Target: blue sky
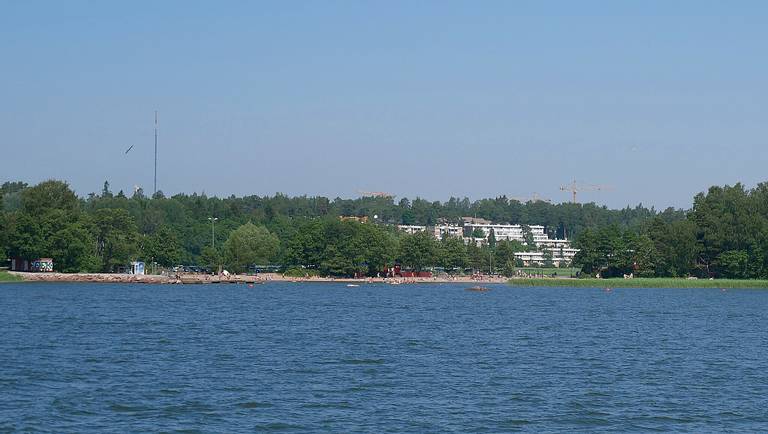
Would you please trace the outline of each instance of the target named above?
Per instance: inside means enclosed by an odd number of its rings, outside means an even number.
[[[18,179],[33,183],[50,177],[68,180],[79,195],[98,190],[107,178],[116,190],[152,186],[153,112],[160,112],[159,188],[167,194],[204,191],[209,194],[298,194],[355,197],[357,190],[386,191],[402,196],[444,200],[450,197],[528,196],[534,192],[558,202],[570,197],[557,188],[572,179],[611,186],[611,191],[582,194],[582,198],[615,207],[638,204],[689,208],[693,195],[713,184],[756,183],[766,180],[768,75],[768,1],[713,2],[701,1],[600,1],[470,1],[90,2],[0,2],[0,149],[3,163],[0,181]]]

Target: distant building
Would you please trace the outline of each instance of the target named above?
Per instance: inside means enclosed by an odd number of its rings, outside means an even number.
[[[409,234],[414,234],[420,232],[425,232],[426,230],[426,226],[414,225],[397,225],[398,230],[402,231]]]
[[[544,264],[544,251],[552,251],[553,263],[557,266],[568,264],[572,261],[578,250],[571,247],[570,241],[566,239],[557,239],[549,238],[543,225],[527,225],[534,245],[539,251],[531,252],[521,252],[514,255],[527,265],[539,263]],[[468,233],[473,234],[478,230],[483,233],[483,238],[471,237],[466,237],[464,242],[479,244],[487,242],[492,231],[496,241],[516,241],[527,245],[525,225],[494,224],[486,220],[464,218],[464,225]]]
[[[32,261],[31,271],[36,272],[54,272],[54,263],[52,258],[39,258]]]
[[[463,221],[465,226],[470,225],[488,225],[492,223],[491,221],[485,219],[473,217],[463,217]]]
[[[368,216],[339,216],[340,221],[352,221],[362,223],[367,223],[368,221]]]
[[[471,233],[479,229],[484,235],[485,240],[487,240],[492,230],[497,241],[505,240],[510,241],[518,241],[522,243],[526,242],[525,237],[525,233],[523,225],[498,224],[486,223],[473,223],[465,221],[464,227]],[[546,243],[549,239],[544,230],[544,226],[538,225],[528,225],[535,244]]]
[[[135,262],[131,262],[127,270],[128,274],[139,275],[144,275],[145,273],[145,263],[140,261],[133,261]]]
[[[464,230],[462,226],[446,224],[442,224],[434,226],[434,235],[437,239],[441,239],[444,237],[456,237],[460,238],[463,237],[463,232]]]
[[[553,239],[547,238],[545,239],[540,239],[536,240],[537,247],[545,249],[553,250],[566,249],[570,248],[570,240],[564,239]]]
[[[10,270],[13,271],[27,272],[30,271],[30,261],[22,258],[10,258]]]
[[[54,263],[52,258],[40,258],[32,260],[28,260],[21,258],[11,258],[10,265],[10,271],[33,272],[54,272]]]
[[[554,266],[561,267],[570,265],[574,257],[578,251],[578,249],[570,248],[562,248],[564,249],[553,250],[549,250],[552,254],[552,262]],[[534,252],[520,252],[514,253],[515,258],[523,261],[524,266],[542,266],[545,262],[545,251],[536,251]]]

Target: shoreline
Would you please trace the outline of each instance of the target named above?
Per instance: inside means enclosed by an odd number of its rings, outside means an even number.
[[[630,279],[616,278],[603,279],[591,278],[566,278],[562,279],[544,278],[519,278],[507,280],[509,285],[519,287],[558,287],[581,288],[597,288],[609,290],[615,288],[656,288],[683,289],[687,288],[696,289],[768,289],[768,280],[728,279],[711,279],[667,278],[634,278]]]
[[[506,284],[512,287],[595,288],[609,289],[618,288],[673,288],[758,289],[768,289],[768,280],[704,279],[666,278],[601,279],[591,278],[547,277],[547,278],[468,276],[421,278],[417,277],[401,278],[344,278],[322,277],[290,277],[275,273],[265,273],[257,275],[232,275],[228,276],[193,274],[153,275],[139,275],[100,273],[39,273],[10,271],[6,273],[16,279],[0,282],[5,283],[45,282],[56,283],[68,282],[75,283],[168,284],[196,285],[203,284],[264,284],[271,282],[310,283],[379,284],[444,284],[459,283],[468,285],[485,284]]]
[[[130,283],[153,284],[262,284],[271,282],[366,284],[371,283],[394,284],[435,283],[464,283],[468,284],[479,283],[507,283],[508,278],[492,277],[484,276],[480,278],[469,276],[460,276],[453,278],[421,278],[417,277],[401,278],[343,278],[321,277],[289,277],[276,273],[265,273],[257,275],[231,275],[227,276],[194,274],[154,275],[140,275],[101,273],[46,273],[18,272],[8,271],[9,275],[16,276],[22,279],[16,283],[31,282],[66,282],[89,283]]]

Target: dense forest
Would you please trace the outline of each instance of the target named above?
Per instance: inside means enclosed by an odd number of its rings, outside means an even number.
[[[452,271],[483,270],[510,274],[516,265],[513,253],[530,247],[514,242],[492,242],[481,247],[467,246],[458,239],[437,240],[427,234],[406,235],[395,230],[394,224],[432,225],[440,222],[459,223],[464,216],[480,217],[500,223],[543,224],[550,236],[572,238],[581,250],[574,261],[586,274],[610,276],[632,273],[639,276],[768,277],[768,188],[764,183],[749,191],[741,185],[716,187],[696,196],[691,211],[668,209],[661,212],[643,206],[614,210],[592,204],[532,202],[522,203],[502,197],[478,200],[451,198],[447,202],[369,197],[349,199],[317,197],[255,196],[220,198],[197,194],[166,197],[160,192],[148,198],[140,189],[128,196],[121,191],[114,194],[106,181],[100,192],[78,197],[64,181],[48,180],[32,187],[20,182],[5,182],[0,188],[0,253],[7,257],[54,257],[58,272],[113,271],[135,259],[165,267],[183,264],[193,264],[215,269],[221,266],[240,273],[253,264],[279,264],[285,271],[305,270],[326,275],[376,274],[395,263],[416,270],[438,266]],[[339,216],[368,216],[370,224],[339,220]]]
[[[649,219],[636,228],[624,228],[613,224],[601,227],[587,228],[578,237],[576,245],[581,250],[574,259],[575,265],[580,266],[585,273],[594,274],[600,273],[603,277],[614,277],[630,273],[644,277],[684,277],[688,276],[726,278],[768,278],[768,183],[760,183],[753,189],[747,189],[742,184],[720,187],[711,187],[707,192],[695,195],[692,209],[686,213],[684,219],[669,220],[659,216]]]

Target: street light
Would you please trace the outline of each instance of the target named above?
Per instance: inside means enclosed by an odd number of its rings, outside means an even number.
[[[209,217],[208,220],[211,221],[212,227],[212,248],[215,249],[215,222],[219,219],[214,217]]]

